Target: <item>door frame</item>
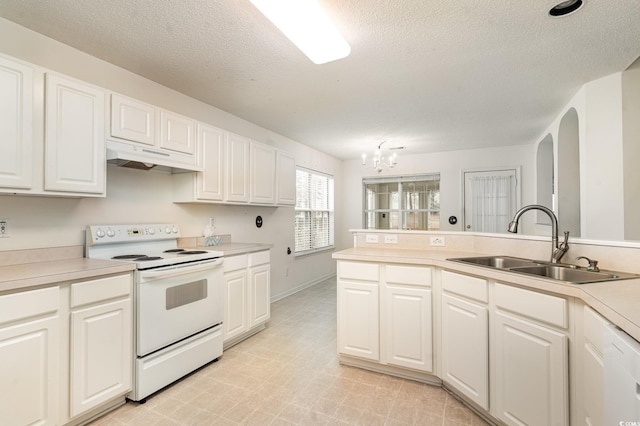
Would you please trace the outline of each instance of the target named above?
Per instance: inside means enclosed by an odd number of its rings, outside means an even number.
[[[479,168],[461,169],[461,190],[460,192],[461,196],[460,200],[461,212],[461,227],[463,232],[466,232],[466,200],[466,173],[483,172],[501,172],[513,170],[515,171],[516,180],[515,193],[516,198],[515,203],[516,212],[521,206],[521,166],[503,166],[501,167],[491,167]],[[473,230],[467,232],[474,232]]]

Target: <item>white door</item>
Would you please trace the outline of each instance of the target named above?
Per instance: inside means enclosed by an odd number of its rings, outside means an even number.
[[[226,189],[226,200],[234,202],[249,202],[249,140],[233,134],[229,134],[226,146],[226,175],[225,179]]]
[[[248,330],[248,309],[247,269],[244,269],[233,272],[224,273],[224,302],[225,312],[223,324],[224,328],[224,341],[226,342]]]
[[[46,73],[45,129],[45,190],[60,191],[101,195],[105,193],[105,177],[106,171],[105,154],[105,94],[101,89],[54,74]]]
[[[488,321],[488,307],[468,302],[444,293],[442,297],[442,337],[443,377],[445,381],[485,410],[489,410],[489,353],[488,342],[489,338]]]
[[[270,317],[270,264],[250,268],[249,276],[250,274],[249,305],[249,315],[250,313],[249,324],[250,328],[258,324],[266,322]]]
[[[343,354],[350,355],[375,361],[379,361],[380,357],[379,342],[379,287],[377,283],[361,283],[340,281],[338,285],[338,351]]]
[[[33,145],[32,127],[33,117],[33,69],[29,66],[17,63],[0,57],[0,153],[0,187],[29,189],[32,185]]]
[[[160,147],[163,148],[187,154],[195,155],[195,123],[192,119],[164,110],[160,110]]]
[[[568,425],[568,348],[567,337],[563,334],[542,326],[506,315],[501,312],[496,312],[494,328],[495,332],[495,347],[493,351],[495,373],[492,377],[492,387],[491,391],[495,398],[495,406],[491,408],[494,415],[509,425],[548,426]]]
[[[390,285],[386,285],[384,297],[386,308],[382,323],[386,326],[385,335],[386,345],[385,358],[387,363],[423,371],[432,371],[432,329],[431,306],[432,294],[431,289]]]
[[[276,150],[272,147],[254,142],[250,143],[250,155],[251,173],[250,180],[251,184],[250,199],[250,203],[267,204],[271,204],[275,203],[276,156]]]
[[[155,107],[114,93],[111,98],[111,136],[141,143],[152,146],[156,144],[155,134],[156,112]]]
[[[197,129],[199,153],[198,159],[199,165],[203,167],[204,171],[196,174],[196,196],[198,199],[219,201],[223,200],[224,194],[224,153],[225,131],[202,123],[198,123]]]
[[[59,317],[32,320],[19,325],[0,328],[0,423],[10,425],[58,425],[58,340]]]
[[[501,170],[481,171],[464,171],[464,230],[476,232],[506,233],[508,226],[516,211],[518,203],[518,169],[505,169]]]
[[[294,156],[284,152],[278,151],[277,156],[277,205],[295,205],[296,201],[296,179],[295,158]]]
[[[71,376],[70,380],[71,386],[70,417],[75,417],[131,389],[132,363],[132,313],[131,300],[127,299],[99,305],[71,312],[71,350],[70,354]]]

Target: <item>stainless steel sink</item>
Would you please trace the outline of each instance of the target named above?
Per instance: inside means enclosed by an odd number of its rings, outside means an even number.
[[[464,263],[474,264],[475,265],[501,269],[507,269],[517,267],[534,266],[540,263],[533,260],[525,259],[507,256],[486,256],[484,257],[470,257],[447,259],[449,260]]]
[[[602,270],[598,272],[590,271],[575,265],[554,263],[507,256],[484,256],[480,257],[451,258],[447,260],[463,263],[507,271],[520,274],[531,275],[576,284],[580,284],[627,279],[640,278],[640,275]]]
[[[570,268],[562,266],[546,265],[538,265],[540,266],[518,267],[509,269],[513,272],[539,276],[578,284],[585,283],[605,281],[621,279],[622,277],[617,274],[602,272],[595,272],[574,268]]]

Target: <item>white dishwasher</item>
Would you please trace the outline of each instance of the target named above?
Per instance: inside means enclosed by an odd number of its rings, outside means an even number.
[[[614,325],[606,325],[604,340],[604,380],[605,390],[604,413],[605,425],[640,425],[640,343]]]

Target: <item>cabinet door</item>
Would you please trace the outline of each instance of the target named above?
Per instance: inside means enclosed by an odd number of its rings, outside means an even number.
[[[250,328],[269,320],[270,316],[270,264],[253,267],[249,270],[250,279],[249,302],[249,326]]]
[[[47,73],[46,78],[45,125],[45,190],[104,195],[105,189],[105,173],[106,169],[105,156],[105,96],[103,91],[98,88],[68,79],[58,75]]]
[[[192,119],[164,110],[160,110],[160,147],[171,150],[188,154],[195,155],[195,123]]]
[[[33,141],[32,129],[33,117],[33,69],[29,66],[20,64],[0,57],[0,153],[0,187],[30,189],[32,185]]]
[[[111,96],[111,136],[120,138],[153,146],[156,142],[155,137],[155,117],[156,111],[153,106],[115,94]]]
[[[223,200],[224,178],[224,131],[202,123],[198,123],[198,142],[199,152],[198,156],[199,164],[205,170],[196,174],[196,198],[206,200],[210,200],[219,201]]]
[[[604,415],[604,361],[603,357],[604,349],[604,333],[609,321],[590,308],[585,306],[583,310],[583,317],[584,337],[582,351],[582,370],[579,376],[580,383],[578,384],[579,400],[579,424],[595,426],[605,424]]]
[[[491,366],[495,369],[491,390],[495,397],[495,407],[492,407],[492,413],[509,425],[528,425],[533,426],[568,425],[568,354],[567,337],[563,334],[542,326],[506,315],[501,312],[495,312],[495,339],[494,362]]]
[[[250,163],[251,167],[250,180],[251,184],[250,195],[250,203],[271,204],[275,203],[275,195],[276,189],[275,185],[276,171],[276,150],[269,146],[253,142],[250,142]]]
[[[248,321],[247,302],[248,298],[247,289],[247,275],[246,268],[238,271],[226,273],[224,275],[224,296],[225,300],[224,309],[224,319],[223,323],[224,331],[224,341],[226,342],[248,330]]]
[[[432,361],[433,357],[432,350],[432,309],[431,305],[432,293],[430,289],[387,285],[384,297],[386,309],[382,322],[385,326],[385,334],[386,346],[385,357],[387,363],[423,371],[432,371]]]
[[[276,184],[277,188],[277,205],[295,205],[296,201],[296,180],[295,157],[285,152],[277,151],[277,163],[276,167],[277,173],[277,180]]]
[[[489,364],[488,357],[489,353],[488,344],[489,339],[488,320],[488,308],[484,306],[468,302],[444,293],[442,297],[442,346],[443,368],[443,380],[484,409],[489,410]]]
[[[229,134],[226,146],[226,200],[234,202],[249,202],[249,141],[242,137],[233,134]]]
[[[0,327],[0,377],[2,383],[0,387],[0,423],[10,425],[58,425],[58,335],[58,316],[32,321],[9,327]]]
[[[340,354],[350,355],[375,361],[379,361],[379,287],[377,283],[361,283],[346,281],[339,281],[338,288],[338,350]]]
[[[71,375],[70,416],[74,417],[114,397],[124,394],[131,389],[132,361],[132,319],[131,300],[127,299],[99,305],[71,312],[71,345],[70,355]]]

